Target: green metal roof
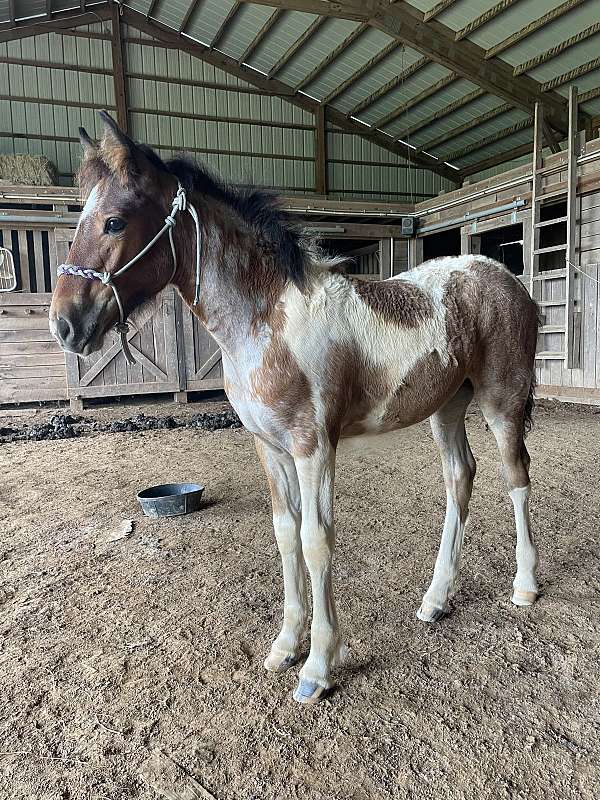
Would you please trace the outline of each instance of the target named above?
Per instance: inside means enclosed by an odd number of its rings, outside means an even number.
[[[350,119],[354,117],[394,141],[407,142],[469,173],[481,162],[510,163],[515,156],[513,150],[532,142],[531,109],[508,102],[498,83],[498,95],[491,93],[489,84],[480,85],[478,73],[452,73],[447,61],[423,55],[417,41],[402,43],[391,31],[385,32],[376,17],[361,16],[358,0],[341,0],[337,4],[285,0],[252,2],[225,0],[129,0],[123,4],[175,33],[210,46],[229,57],[285,84],[284,95],[307,94]],[[430,25],[431,37],[442,28],[457,53],[474,46],[484,49],[481,64],[493,64],[498,59],[517,76],[522,75],[537,81],[542,97],[547,96],[549,105],[566,96],[570,85],[579,86],[582,113],[592,119],[600,115],[600,0],[453,0],[411,0],[392,4],[410,14],[423,12],[423,31]],[[0,0],[0,31],[11,23],[11,7],[17,23],[36,17],[46,19],[47,0]],[[98,63],[108,43],[77,39],[62,54],[66,64]],[[175,64],[166,57],[160,65],[134,48],[129,66],[145,59],[144,70],[157,74]],[[94,97],[109,94],[108,82],[97,85],[89,78],[77,78]],[[137,103],[156,92],[134,80],[131,93]],[[71,0],[52,0],[52,11],[81,8],[82,4]],[[83,3],[85,10],[103,3]],[[294,45],[312,31],[299,48]],[[195,102],[192,92],[185,102]],[[321,19],[315,11],[329,15]]]

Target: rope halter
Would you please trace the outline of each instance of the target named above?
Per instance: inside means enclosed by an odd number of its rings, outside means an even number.
[[[127,335],[130,327],[127,321],[122,301],[114,279],[122,275],[148,252],[167,231],[173,260],[173,268],[168,283],[172,281],[177,269],[177,259],[173,236],[173,229],[176,224],[176,217],[179,212],[186,211],[190,214],[194,222],[196,231],[196,261],[194,306],[199,303],[202,232],[197,212],[192,203],[188,201],[185,190],[178,180],[178,190],[172,202],[171,211],[164,220],[164,225],[145,247],[135,256],[123,266],[113,272],[104,271],[100,272],[87,268],[70,264],[60,264],[57,269],[57,275],[72,275],[90,279],[96,279],[112,289],[119,311],[119,321],[115,326],[115,330],[120,334],[121,347],[127,362],[132,365],[136,363],[129,346]]]

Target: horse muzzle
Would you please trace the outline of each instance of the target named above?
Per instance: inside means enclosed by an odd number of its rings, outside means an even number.
[[[100,349],[104,337],[103,333],[99,335],[99,328],[96,320],[81,319],[78,314],[70,314],[63,309],[55,314],[51,314],[49,321],[50,331],[63,350],[82,356],[86,356]]]

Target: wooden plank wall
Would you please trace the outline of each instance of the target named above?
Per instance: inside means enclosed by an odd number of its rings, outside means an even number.
[[[575,308],[581,315],[580,367],[568,371],[561,360],[538,365],[537,376],[540,394],[560,398],[600,401],[600,190],[578,197],[578,216],[579,224],[577,246],[577,265],[582,272],[575,270]],[[549,295],[544,299],[563,299],[564,281],[547,281]],[[564,308],[547,308],[547,324],[560,324],[564,320],[555,316],[564,314]]]
[[[0,402],[9,403],[67,399],[66,367],[63,352],[50,334],[48,323],[48,311],[52,295],[45,293],[21,293],[0,294]]]

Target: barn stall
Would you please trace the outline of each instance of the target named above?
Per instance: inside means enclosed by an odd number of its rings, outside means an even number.
[[[59,185],[0,182],[0,243],[15,260],[16,288],[0,294],[1,513],[0,654],[4,686],[0,739],[0,798],[99,798],[302,798],[591,798],[596,796],[598,608],[597,487],[599,382],[598,271],[600,197],[596,2],[471,4],[464,0],[386,4],[159,2],[65,4],[10,1],[0,8],[0,146],[5,153],[48,157]],[[478,467],[461,577],[449,617],[428,627],[414,616],[431,575],[444,518],[444,491],[438,454],[427,425],[340,445],[336,491],[336,594],[349,654],[336,673],[339,687],[314,709],[290,701],[298,669],[277,677],[261,665],[280,621],[281,568],[274,544],[268,488],[252,444],[220,394],[223,380],[219,349],[171,287],[164,291],[159,310],[142,330],[129,332],[137,364],[128,365],[114,338],[85,360],[62,352],[49,334],[47,318],[57,263],[65,262],[82,204],[72,182],[80,159],[77,126],[99,133],[95,113],[106,107],[133,138],[148,142],[165,158],[184,148],[233,180],[253,179],[280,192],[285,207],[332,252],[351,254],[360,280],[386,279],[439,255],[483,254],[504,261],[537,299],[541,313],[536,372],[540,401],[528,447],[532,457],[532,513],[540,556],[541,597],[533,608],[516,608],[509,602],[514,563],[514,526],[493,438],[476,409],[466,419]],[[173,480],[205,483],[202,511],[166,520],[143,517],[134,497],[140,488]]]

